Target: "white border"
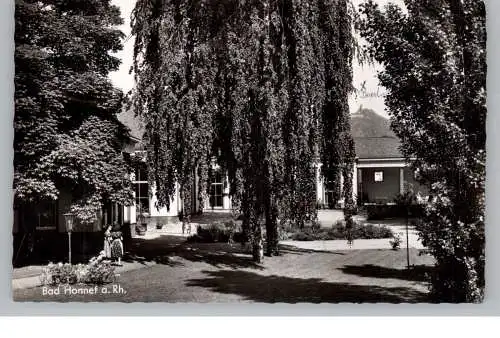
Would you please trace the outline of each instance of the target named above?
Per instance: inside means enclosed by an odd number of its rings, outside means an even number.
[[[248,315],[259,316],[277,315],[312,316],[343,316],[390,315],[394,316],[423,315],[429,316],[476,315],[500,315],[500,309],[500,244],[500,230],[496,221],[500,219],[499,197],[500,181],[495,175],[500,171],[500,161],[499,150],[500,138],[496,132],[500,123],[498,115],[500,100],[498,89],[500,85],[500,44],[496,43],[496,32],[500,32],[500,21],[497,16],[500,12],[500,2],[493,0],[487,1],[488,45],[488,77],[487,90],[488,94],[487,143],[487,210],[486,221],[487,225],[486,248],[487,253],[486,268],[487,289],[485,302],[479,305],[467,304],[460,305],[446,304],[432,305],[428,304],[402,305],[366,304],[359,305],[351,304],[288,305],[280,304],[271,305],[263,304],[187,304],[135,303],[131,304],[111,303],[72,303],[68,304],[48,303],[16,303],[12,301],[11,288],[11,273],[12,242],[11,229],[13,213],[12,209],[13,101],[14,1],[0,1],[0,29],[2,48],[0,64],[1,121],[0,126],[0,153],[2,154],[1,183],[0,205],[4,222],[0,228],[0,246],[4,250],[0,260],[0,314],[21,315],[81,315],[100,316],[104,315],[195,316],[215,316],[219,315],[234,316]],[[399,335],[410,336],[418,326],[414,323],[404,328],[393,327],[390,321],[385,323],[384,336]],[[461,320],[456,326],[443,323],[440,319],[439,324],[447,328],[445,332],[449,337],[453,328],[459,327],[469,331],[472,335],[476,335],[485,327],[475,324],[463,325]],[[226,326],[224,320],[213,324],[199,326],[207,330],[222,334]],[[304,334],[315,327],[297,322],[288,322],[291,327],[299,329],[303,327],[307,329]],[[231,330],[232,335],[244,335],[249,323]],[[190,330],[197,327],[188,322],[181,331],[182,335],[190,335]],[[332,337],[338,333],[335,325],[329,325],[325,334]],[[50,322],[50,325],[43,324],[50,329],[56,327],[59,322]],[[429,328],[425,336],[435,336],[433,329]],[[287,329],[280,322],[273,322],[277,328]],[[169,330],[169,324],[164,324],[165,334],[172,334]],[[350,324],[350,331],[360,324],[355,321]],[[143,323],[137,326],[141,332],[146,328]],[[126,328],[133,329],[135,325],[124,324]],[[79,330],[73,326],[72,336]],[[368,332],[372,337],[371,327],[367,326]],[[16,329],[20,329],[21,325],[15,325]]]

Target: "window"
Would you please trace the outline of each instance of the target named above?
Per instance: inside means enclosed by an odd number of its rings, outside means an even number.
[[[46,201],[48,202],[43,202],[39,204],[36,208],[36,213],[37,217],[36,224],[36,230],[55,230],[57,223],[57,201]]]
[[[146,163],[142,162],[140,162],[136,165],[135,170],[135,180],[139,182],[145,181],[146,183],[148,179],[147,167]]]
[[[213,173],[210,186],[209,202],[211,207],[213,208],[217,207],[218,208],[222,208],[223,206],[223,178],[221,173],[219,169]]]
[[[375,171],[374,174],[374,181],[377,182],[383,182],[383,171]]]
[[[123,224],[123,209],[121,205],[120,204],[111,202],[106,202],[103,208],[103,224],[113,224],[117,223],[119,224]]]
[[[146,163],[140,162],[136,165],[135,172],[133,178],[133,182],[135,190],[135,202],[139,212],[140,209],[144,213],[150,213],[149,206],[149,189],[147,172],[147,168]]]

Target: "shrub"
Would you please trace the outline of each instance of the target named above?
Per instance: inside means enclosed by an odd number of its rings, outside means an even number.
[[[385,226],[381,226],[370,224],[363,224],[355,223],[352,231],[354,239],[374,239],[389,238],[393,237],[393,233],[391,229]]]
[[[300,241],[325,240],[347,239],[347,234],[345,221],[338,221],[330,228],[322,228],[318,229],[312,228],[306,228],[299,230],[292,231],[287,234],[287,239],[290,239]],[[361,224],[355,221],[352,231],[352,235],[353,239],[369,239],[390,238],[394,236],[392,230],[384,226],[377,226],[370,224]]]
[[[311,231],[311,230],[308,229],[308,230],[298,232],[291,235],[291,239],[299,241],[306,241],[319,240],[319,234]]]
[[[401,236],[399,234],[395,234],[393,237],[393,239],[389,242],[393,250],[399,250],[400,246],[402,242]]]
[[[217,224],[211,224],[208,228],[204,228],[200,226],[197,227],[197,235],[205,242],[213,243],[214,242],[229,242],[229,230],[225,229],[224,225],[215,223]]]
[[[116,276],[115,271],[114,265],[113,267],[110,262],[103,261],[100,257],[93,257],[87,266],[87,270],[85,276],[85,283],[94,284],[102,284],[109,283],[113,282]]]
[[[220,222],[215,223],[211,224],[207,227],[198,226],[196,234],[187,238],[188,242],[214,243],[217,242],[227,243],[232,242],[244,242],[244,237],[243,233],[241,229],[235,222],[231,220],[224,223]]]
[[[103,261],[104,255],[102,251],[99,256],[93,257],[88,264],[82,264],[72,265],[68,263],[60,263],[56,264],[50,263],[43,269],[40,278],[43,285],[48,285],[55,286],[61,284],[75,284],[79,283],[94,284],[103,284],[112,282],[116,279],[115,269],[110,262]]]
[[[405,214],[404,209],[405,208],[399,205],[381,204],[372,204],[366,205],[367,219],[370,220],[379,220],[398,217],[403,217]]]
[[[417,195],[413,193],[413,190],[407,185],[405,192],[396,196],[394,200],[394,204],[383,203],[373,204],[369,204],[365,206],[368,220],[378,220],[394,218],[415,217],[422,217],[424,213],[424,206],[418,203]]]
[[[43,285],[49,285],[53,286],[61,284],[74,284],[78,282],[78,276],[74,267],[74,266],[68,263],[63,264],[63,263],[54,264],[51,262],[42,270],[41,281]]]

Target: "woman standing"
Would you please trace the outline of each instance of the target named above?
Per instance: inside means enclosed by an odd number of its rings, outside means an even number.
[[[111,258],[117,261],[117,265],[121,266],[121,260],[123,256],[124,252],[123,245],[123,238],[120,225],[116,224],[113,228],[113,230],[110,234],[111,240]]]
[[[111,235],[111,231],[112,227],[110,226],[108,226],[104,234],[104,254],[107,259],[111,259],[112,258],[111,247],[112,239]]]

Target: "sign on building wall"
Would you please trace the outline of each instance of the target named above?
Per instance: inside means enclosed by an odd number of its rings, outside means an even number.
[[[383,171],[375,171],[374,174],[374,181],[377,182],[383,182]]]

